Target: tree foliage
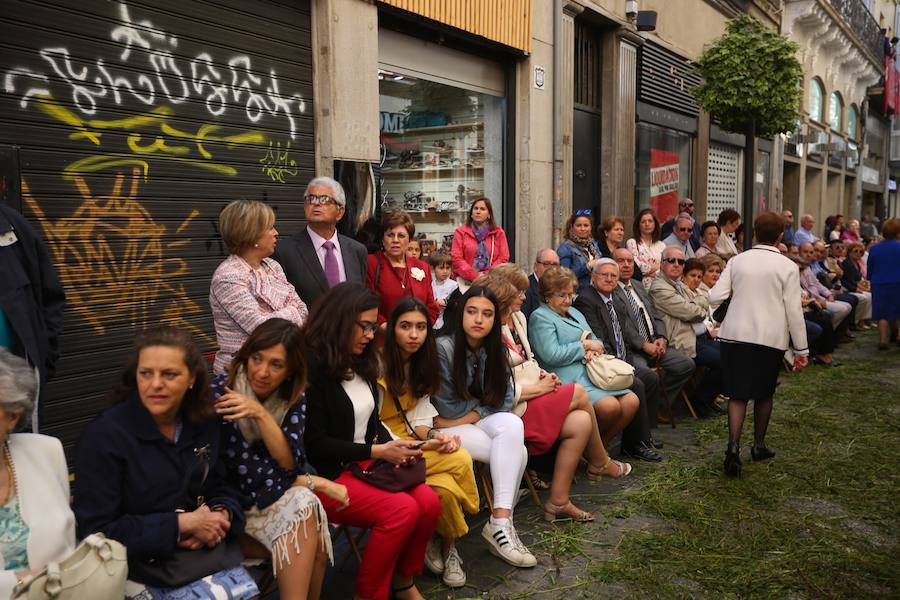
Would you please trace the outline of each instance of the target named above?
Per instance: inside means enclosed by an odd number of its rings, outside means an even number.
[[[751,120],[755,122],[757,135],[766,137],[793,129],[799,116],[802,70],[795,54],[799,45],[767,28],[748,15],[744,14],[728,22],[726,33],[704,50],[695,67],[704,82],[691,90],[699,106],[718,119],[725,130],[744,133]]]

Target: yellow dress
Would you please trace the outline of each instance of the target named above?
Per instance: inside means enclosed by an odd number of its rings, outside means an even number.
[[[422,454],[426,462],[426,483],[434,489],[440,499],[441,507],[436,528],[437,533],[443,537],[450,538],[462,537],[469,531],[463,511],[475,514],[479,509],[479,496],[474,475],[472,458],[466,449],[461,448],[450,454],[427,450]],[[409,432],[403,417],[398,411],[393,397],[387,389],[387,385],[383,378],[378,381],[385,393],[380,413],[380,418],[384,425],[390,429],[393,434],[402,439],[416,439]],[[400,405],[406,413],[414,408],[419,400],[407,392],[399,398]]]

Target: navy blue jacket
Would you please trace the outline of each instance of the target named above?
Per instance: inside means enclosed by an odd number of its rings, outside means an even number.
[[[209,474],[201,491],[192,487],[191,496],[201,492],[209,506],[227,508],[231,515],[231,527],[227,536],[236,536],[243,531],[245,520],[237,492],[227,484],[224,466],[219,459],[220,423],[215,418],[197,426],[185,419],[178,443],[172,443],[160,433],[149,413],[136,394],[127,400],[106,410],[86,428],[80,440],[75,468],[74,505],[79,539],[97,531],[124,544],[130,558],[162,558],[172,555],[176,549],[178,537],[177,509],[195,509],[183,496],[187,469],[193,469],[195,476],[192,481],[199,483],[201,473],[195,451],[209,445]]]
[[[540,295],[538,279],[533,272],[528,278],[529,286],[526,292],[526,297],[521,309],[527,319],[531,314],[531,313],[539,307],[542,302]]]
[[[53,374],[58,354],[58,338],[62,329],[65,295],[61,282],[50,255],[42,239],[21,214],[0,203],[0,239],[15,236],[16,241],[11,243],[0,242],[0,305],[14,332],[17,344],[14,353],[27,357],[39,370],[42,382],[46,382]]]

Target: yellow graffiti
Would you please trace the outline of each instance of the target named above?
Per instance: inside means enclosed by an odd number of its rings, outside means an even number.
[[[126,143],[129,151],[143,158],[129,158],[127,154],[110,153],[83,158],[68,165],[63,171],[66,178],[78,173],[89,173],[117,166],[137,166],[143,170],[145,180],[149,172],[149,163],[145,158],[171,160],[228,176],[235,176],[238,172],[235,167],[214,161],[214,156],[207,146],[212,143],[231,148],[240,145],[260,145],[266,142],[264,134],[258,131],[248,131],[230,135],[216,135],[223,127],[214,123],[202,123],[196,132],[186,131],[173,125],[174,111],[170,106],[160,106],[146,113],[119,119],[83,119],[50,96],[42,95],[35,98],[40,111],[76,130],[67,136],[72,140],[86,139],[99,147],[104,131],[116,130],[128,133]],[[284,174],[297,175],[290,169],[296,165],[295,160],[288,164],[278,164],[274,168],[281,176],[271,178],[283,183]],[[152,135],[153,128],[157,128],[162,135]],[[195,151],[198,157],[189,156]]]
[[[117,174],[108,195],[97,194],[82,176],[72,176],[82,203],[71,216],[52,221],[46,216],[23,178],[22,197],[39,220],[66,290],[68,304],[100,335],[105,335],[108,327],[123,326],[139,329],[160,321],[179,326],[208,341],[209,337],[198,324],[205,315],[204,309],[190,298],[183,284],[175,281],[189,272],[186,259],[166,256],[168,251],[187,242],[183,239],[165,244],[166,226],[157,223],[138,199],[142,177],[140,168],[133,168],[128,182],[124,173]],[[183,232],[200,213],[194,208],[176,230],[176,234]]]
[[[281,143],[270,141],[265,156],[258,162],[262,164],[261,171],[273,180],[279,183],[285,183],[285,176],[295,176],[299,173],[295,160],[290,160],[288,157],[291,145],[289,141],[282,152]]]

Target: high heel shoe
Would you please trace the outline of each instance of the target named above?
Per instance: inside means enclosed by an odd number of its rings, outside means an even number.
[[[587,475],[588,480],[595,483],[601,481],[604,476],[615,479],[619,479],[625,477],[631,473],[632,469],[631,464],[614,460],[610,457],[604,465],[598,469],[592,471],[592,465],[588,464]],[[610,473],[610,467],[614,468]]]
[[[546,503],[543,508],[543,519],[548,522],[553,522],[557,520],[570,520],[581,523],[593,522],[595,519],[593,514],[578,508],[570,501],[560,507],[550,502]]]
[[[740,447],[739,443],[729,443],[725,454],[724,471],[727,476],[739,478],[741,475],[742,463],[740,457]]]
[[[760,446],[750,445],[750,451],[751,457],[753,461],[760,461],[769,459],[773,458],[776,454],[776,452],[765,446]]]

